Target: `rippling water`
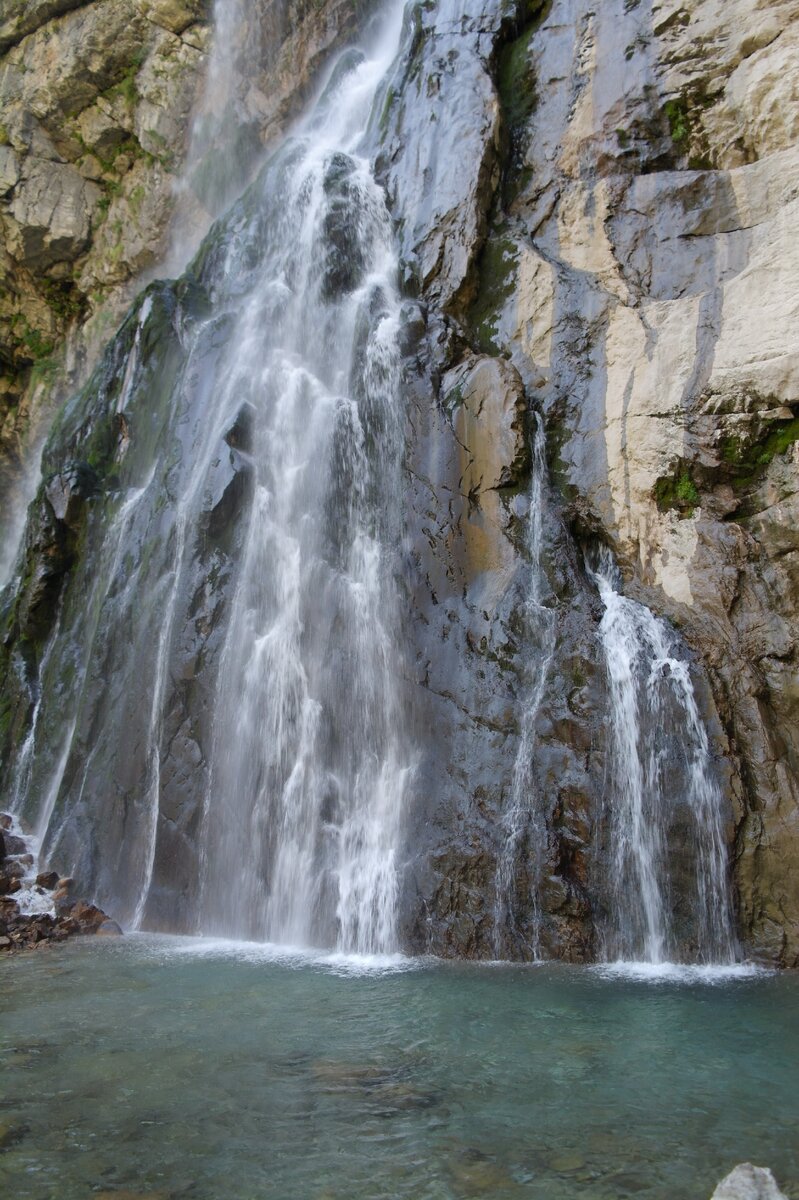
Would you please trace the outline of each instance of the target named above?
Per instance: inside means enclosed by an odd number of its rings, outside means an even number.
[[[90,942],[0,962],[0,1193],[24,1200],[76,1200],[106,1194],[241,1200],[369,1200],[373,1198],[595,1200],[636,1196],[656,1200],[708,1197],[719,1178],[742,1159],[771,1166],[789,1196],[799,1197],[798,978],[692,971],[641,976],[628,968],[492,967],[304,954],[255,946],[138,936],[115,942]]]

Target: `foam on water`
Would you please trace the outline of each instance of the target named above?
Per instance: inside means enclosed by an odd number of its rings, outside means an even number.
[[[613,962],[592,965],[589,970],[607,979],[621,978],[650,983],[721,984],[737,980],[761,979],[775,972],[766,968],[749,962],[720,965],[708,964],[688,964],[669,962],[658,962],[617,960]]]
[[[25,853],[31,856],[32,862],[21,881],[21,888],[10,896],[17,904],[20,913],[27,916],[42,915],[56,916],[52,893],[36,885],[36,879],[40,869],[39,863],[40,839],[35,835],[27,835],[16,817],[11,815],[11,824],[7,832],[20,839],[25,843],[26,849]],[[18,860],[20,855],[8,855],[9,860]]]
[[[399,954],[358,954],[270,942],[258,942],[215,937],[194,937],[133,933],[129,938],[137,948],[141,947],[148,957],[164,961],[181,958],[204,959],[228,959],[256,964],[272,964],[291,968],[314,967],[349,976],[382,975],[416,970],[424,961]]]

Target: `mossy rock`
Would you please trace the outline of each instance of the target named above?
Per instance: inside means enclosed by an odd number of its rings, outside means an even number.
[[[736,435],[726,436],[721,447],[721,459],[735,489],[747,489],[759,482],[767,468],[776,456],[786,453],[799,438],[799,417],[771,423],[766,433],[753,441]]]
[[[475,346],[484,353],[498,355],[501,349],[496,340],[500,314],[506,302],[513,294],[516,284],[516,270],[518,262],[518,249],[515,243],[501,232],[497,231],[489,236],[480,256],[475,296],[469,312],[469,322],[473,332]]]
[[[693,515],[694,509],[700,504],[700,493],[687,468],[683,467],[670,476],[662,476],[656,481],[654,493],[657,506],[660,511],[677,510],[681,517],[689,518]]]

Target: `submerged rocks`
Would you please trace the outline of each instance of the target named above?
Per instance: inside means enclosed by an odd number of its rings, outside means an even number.
[[[784,1193],[780,1190],[770,1169],[758,1167],[747,1162],[736,1166],[731,1173],[720,1182],[713,1194],[711,1200],[786,1200]]]

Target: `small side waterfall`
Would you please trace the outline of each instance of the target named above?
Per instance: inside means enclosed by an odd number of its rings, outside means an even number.
[[[610,684],[612,784],[610,796],[614,914],[607,940],[607,956],[659,963],[680,958],[680,942],[689,941],[695,961],[726,964],[735,958],[722,821],[722,792],[715,777],[707,734],[699,713],[687,663],[679,655],[674,634],[651,610],[621,594],[618,575],[609,549],[603,548],[592,574],[605,608],[600,630]],[[680,843],[680,860],[692,864],[693,879],[688,881],[693,928],[686,933],[677,930],[673,907],[672,870],[668,849],[670,832]]]
[[[262,52],[261,23],[264,18],[259,6],[248,5],[245,0],[213,0],[214,35],[202,88],[195,107],[185,161],[175,189],[176,208],[172,221],[171,247],[164,267],[171,273],[181,272],[213,220],[219,217],[252,177],[263,156],[257,125],[247,100],[247,92],[253,85],[258,59]]]
[[[516,872],[520,854],[525,853],[526,875],[534,881],[523,899],[532,912],[532,938],[527,937],[525,949],[534,958],[538,958],[541,916],[538,886],[541,876],[547,831],[534,777],[536,721],[554,656],[556,611],[544,603],[545,578],[542,565],[543,529],[547,477],[545,425],[540,413],[534,413],[532,471],[527,528],[527,549],[530,565],[529,588],[523,610],[528,681],[528,696],[522,713],[519,746],[514,765],[510,803],[503,819],[503,840],[498,857],[494,919],[494,948],[498,957],[502,956],[505,940],[514,938],[513,910],[516,890]]]

